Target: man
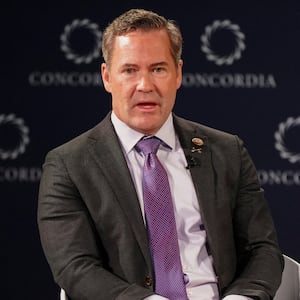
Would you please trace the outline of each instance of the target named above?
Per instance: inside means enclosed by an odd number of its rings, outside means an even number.
[[[72,300],[121,299],[168,299],[172,300],[193,299],[271,299],[279,286],[283,267],[282,255],[278,247],[274,226],[256,175],[255,168],[246,150],[238,137],[177,117],[172,113],[177,91],[181,84],[183,63],[181,59],[182,39],[179,29],[174,23],[152,12],[134,8],[114,20],[103,33],[102,50],[104,62],[101,67],[104,88],[112,95],[112,112],[94,128],[49,153],[45,161],[39,196],[38,219],[42,245],[56,281]],[[157,156],[167,173],[176,221],[176,245],[168,256],[175,256],[175,248],[179,246],[180,277],[185,286],[182,296],[173,296],[170,286],[175,278],[166,271],[161,276],[156,273],[160,266],[155,265],[155,251],[166,252],[164,248],[153,250],[149,217],[146,207],[145,180],[142,173],[145,158],[138,143],[146,136],[159,138]],[[169,276],[170,281],[164,286],[169,292],[160,292],[159,285]]]

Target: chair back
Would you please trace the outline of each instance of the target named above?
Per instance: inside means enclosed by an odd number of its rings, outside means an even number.
[[[282,281],[280,286],[279,287],[273,300],[300,300],[300,265],[298,262],[284,254],[284,258],[285,264],[282,276]]]
[[[68,298],[64,290],[62,288],[60,291],[60,300],[68,300]]]

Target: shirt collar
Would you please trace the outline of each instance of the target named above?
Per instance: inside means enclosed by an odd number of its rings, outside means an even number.
[[[127,154],[133,149],[136,144],[145,134],[136,131],[131,128],[117,117],[113,111],[111,115],[111,120],[114,127],[117,135],[124,149],[126,154]],[[155,135],[157,137],[160,139],[172,149],[175,149],[175,143],[176,139],[175,136],[175,132],[173,124],[173,118],[171,112],[163,126],[159,129]]]

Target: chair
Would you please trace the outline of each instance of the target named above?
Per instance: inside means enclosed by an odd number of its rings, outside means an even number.
[[[300,298],[300,265],[298,262],[291,258],[286,255],[284,255],[285,266],[283,272],[281,285],[279,287],[273,300],[299,300]]]
[[[60,300],[68,300],[68,298],[64,290],[62,288],[60,291]]]
[[[282,281],[280,286],[279,287],[273,300],[300,300],[300,264],[296,261],[286,255],[282,255],[284,256],[285,265],[282,276]],[[64,290],[62,288],[60,291],[60,300],[68,300],[68,298]]]

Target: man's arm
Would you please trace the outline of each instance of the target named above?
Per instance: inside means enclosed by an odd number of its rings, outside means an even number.
[[[87,299],[95,300],[96,299],[142,299],[147,296],[153,294],[150,290],[134,284],[130,284],[109,271],[107,259],[107,254],[97,233],[93,222],[89,212],[77,188],[72,180],[64,161],[54,150],[47,155],[43,170],[40,186],[38,210],[38,221],[41,240],[44,251],[52,271],[55,280],[59,286],[63,288],[72,300]]]
[[[268,207],[264,197],[264,192],[260,186],[255,168],[253,163],[242,143],[238,140],[241,158],[240,183],[239,181],[237,197],[234,209],[233,218],[234,231],[236,243],[237,255],[237,271],[236,278],[226,290],[224,295],[239,294],[258,299],[263,299],[267,300],[274,295],[280,283],[284,263],[282,255],[278,246],[277,238],[272,218]]]

